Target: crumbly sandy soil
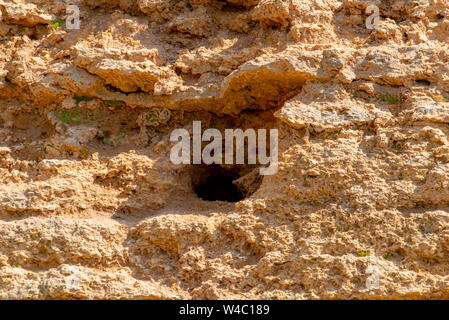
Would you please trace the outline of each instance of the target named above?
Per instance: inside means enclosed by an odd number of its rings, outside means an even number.
[[[283,0],[0,0],[0,298],[7,299],[256,299],[382,299],[449,298],[449,3],[445,0]],[[170,132],[177,127],[192,130],[193,120],[201,120],[204,128],[277,128],[279,132],[279,170],[276,175],[264,176],[259,185],[246,184],[254,192],[240,202],[204,201],[195,194],[194,183],[202,172],[191,165],[175,165],[170,162]],[[54,21],[67,20],[66,5],[76,4],[80,7],[81,29],[72,31]],[[366,28],[366,7],[374,2],[380,10],[379,30]],[[374,270],[378,270],[379,286],[366,285]]]

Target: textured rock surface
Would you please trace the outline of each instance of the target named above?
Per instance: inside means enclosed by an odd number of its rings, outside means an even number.
[[[449,298],[449,3],[445,0],[375,0],[381,14],[378,31],[365,27],[367,0],[79,0],[0,0],[0,299],[40,298],[122,299],[319,298]],[[193,119],[211,127],[279,128],[279,173],[264,177],[259,190],[239,203],[205,202],[195,195],[191,182],[194,171],[191,166],[173,165],[169,159],[171,130],[183,127],[191,131]],[[78,4],[81,15],[81,30],[50,26],[54,21],[67,19],[66,5]],[[379,269],[379,288],[367,288],[368,267]]]

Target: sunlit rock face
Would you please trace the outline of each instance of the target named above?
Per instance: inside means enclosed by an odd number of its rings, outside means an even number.
[[[88,0],[82,1],[2,0],[0,10],[0,298],[9,299],[322,299],[449,298],[449,31],[449,3],[445,0],[398,1],[326,0]],[[170,132],[181,127],[191,134],[193,121],[201,121],[203,129],[277,129],[279,133],[279,166],[276,174],[260,177],[252,166],[197,167],[193,164],[172,164]],[[73,28],[74,14],[79,11],[79,28]]]

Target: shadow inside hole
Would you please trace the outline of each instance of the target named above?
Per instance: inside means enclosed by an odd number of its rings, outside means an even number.
[[[219,165],[209,165],[195,168],[192,172],[192,184],[195,192],[200,199],[208,201],[215,201],[238,202],[250,196],[260,187],[262,180],[262,176],[259,175],[259,169],[245,165],[240,165],[229,167],[223,167]]]

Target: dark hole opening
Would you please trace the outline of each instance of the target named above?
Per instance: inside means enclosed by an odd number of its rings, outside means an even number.
[[[204,183],[197,187],[195,191],[199,198],[208,201],[218,201],[237,202],[244,199],[244,195],[233,182],[236,179],[232,176],[219,174],[215,174],[208,177]]]
[[[418,79],[417,78],[416,83],[427,86],[430,86],[431,82],[425,79]]]
[[[192,180],[193,188],[198,197],[203,200],[210,201],[215,201],[238,202],[250,196],[259,188],[262,181],[262,176],[259,175],[259,169],[245,165],[229,167],[223,167],[219,165],[209,165],[193,169]]]

